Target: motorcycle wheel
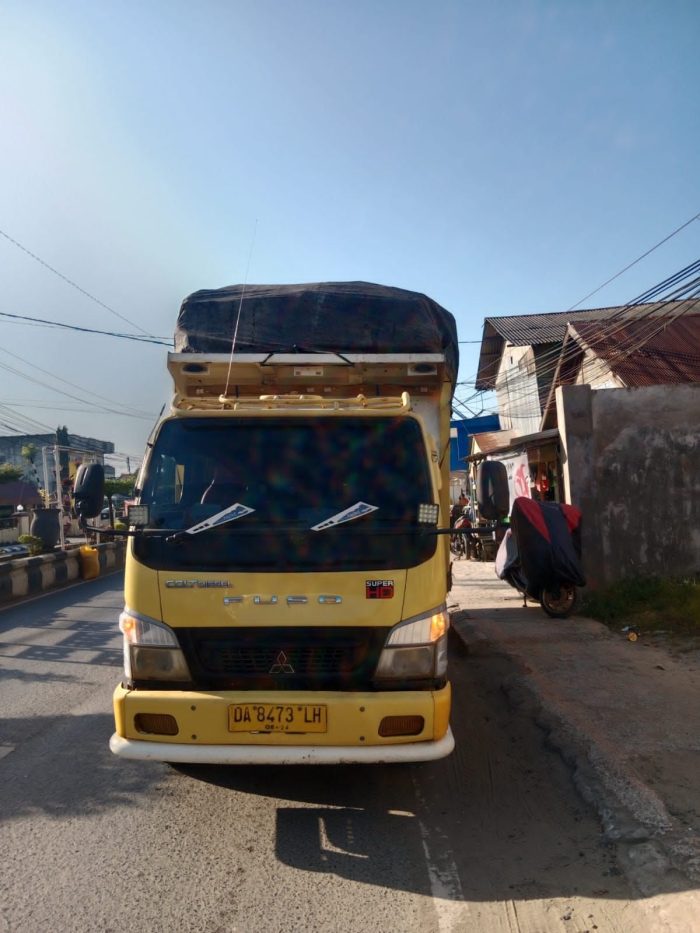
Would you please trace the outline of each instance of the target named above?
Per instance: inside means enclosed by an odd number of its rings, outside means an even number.
[[[540,604],[545,613],[553,618],[567,618],[574,610],[578,601],[578,595],[576,587],[572,584],[567,583],[560,586],[558,595],[551,591],[543,590],[540,596]]]

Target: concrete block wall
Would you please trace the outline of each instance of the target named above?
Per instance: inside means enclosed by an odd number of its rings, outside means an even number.
[[[562,446],[563,471],[566,499],[583,510],[582,536],[585,568],[591,589],[620,580],[650,574],[673,577],[700,575],[700,384],[593,390],[588,386],[565,386],[557,389],[557,413]]]
[[[0,606],[59,587],[64,586],[80,578],[79,548],[71,548],[64,551],[7,561],[0,563]],[[125,549],[123,542],[110,542],[97,545],[100,575],[124,567]]]

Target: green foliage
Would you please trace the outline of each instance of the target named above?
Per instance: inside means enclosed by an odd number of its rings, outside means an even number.
[[[642,631],[662,630],[686,634],[700,634],[700,578],[680,579],[659,578],[651,576],[620,581],[607,589],[586,594],[583,603],[582,612],[617,629],[630,625]]]
[[[24,534],[19,536],[18,541],[28,547],[30,555],[34,556],[40,554],[44,551],[44,544],[43,539],[37,536],[29,534]]]
[[[105,479],[104,492],[108,499],[115,495],[121,495],[129,498],[133,493],[135,481],[135,475],[126,474],[118,478],[112,479]]]
[[[64,425],[63,427],[57,426],[56,433],[57,444],[62,448],[66,448],[70,446],[68,427]],[[68,478],[69,456],[68,450],[62,449],[59,453],[59,459],[61,478],[65,480]]]
[[[15,467],[10,464],[2,464],[0,467],[0,484],[8,483],[16,481],[22,478],[23,474],[23,469]]]
[[[22,446],[21,451],[21,456],[33,465],[38,454],[38,450],[35,444],[31,443]]]

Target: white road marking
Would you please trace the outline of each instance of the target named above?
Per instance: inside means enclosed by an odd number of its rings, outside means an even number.
[[[11,745],[0,745],[0,759],[4,758],[14,750],[15,746]]]
[[[469,904],[465,899],[457,867],[452,857],[448,837],[434,824],[429,828],[416,813],[421,835],[428,873],[431,891],[436,913],[439,933],[464,933],[477,930],[476,918]],[[421,811],[426,813],[427,805],[415,775],[412,779],[417,800]]]

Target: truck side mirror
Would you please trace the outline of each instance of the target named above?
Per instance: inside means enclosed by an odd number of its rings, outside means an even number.
[[[100,513],[103,507],[104,495],[104,468],[99,462],[80,466],[77,472],[74,485],[75,508],[81,518],[94,518]]]
[[[502,462],[494,460],[484,460],[477,469],[477,500],[480,516],[488,521],[494,521],[504,518],[509,514],[510,506],[510,494],[506,467]]]

